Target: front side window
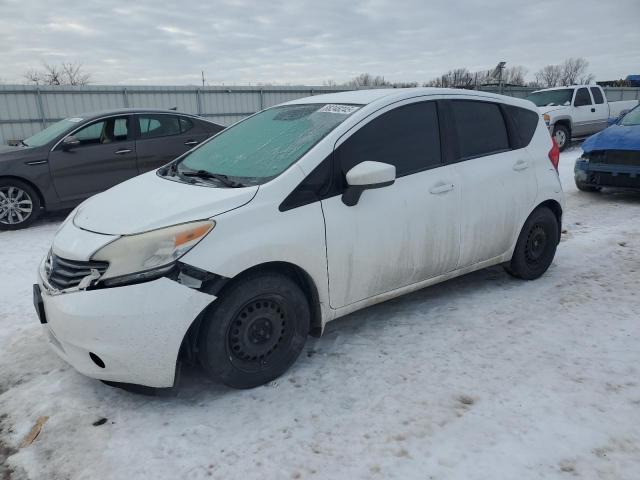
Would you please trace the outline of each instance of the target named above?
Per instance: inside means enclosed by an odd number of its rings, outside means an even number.
[[[139,115],[139,121],[140,135],[141,139],[146,139],[180,134],[180,124],[177,116],[169,115],[161,115]]]
[[[602,104],[604,103],[604,99],[601,90],[597,87],[591,87],[590,89],[593,96],[593,97],[595,104]]]
[[[592,104],[589,92],[587,88],[579,88],[576,93],[576,96],[574,102],[574,106],[576,107],[590,105]]]
[[[263,183],[278,175],[298,160],[318,142],[359,108],[359,106],[339,104],[298,104],[271,108],[258,113],[223,131],[184,157],[178,167],[178,171],[203,171],[208,173],[243,179],[243,184],[252,183],[256,184]]]
[[[75,132],[73,136],[80,142],[80,146],[104,144],[127,140],[128,136],[128,123],[129,121],[127,117],[122,117],[118,118],[111,118],[99,121],[89,125]]]
[[[556,106],[570,106],[573,95],[574,89],[568,88],[566,89],[559,89],[535,92],[526,97],[526,99],[532,101],[537,107]]]
[[[354,166],[365,161],[374,161],[390,164],[396,166],[396,176],[400,177],[441,164],[439,129],[436,102],[430,101],[402,106],[387,112],[372,120],[357,131],[337,149],[337,156],[340,167],[344,176]]]
[[[467,159],[505,151],[509,149],[509,141],[505,122],[499,106],[494,103],[480,101],[462,100],[452,100],[451,105],[454,123],[458,141],[459,159]]]

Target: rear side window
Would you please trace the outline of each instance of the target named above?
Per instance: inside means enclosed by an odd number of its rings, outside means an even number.
[[[539,122],[539,113],[523,108],[517,107],[510,105],[503,105],[508,115],[511,119],[515,132],[515,138],[512,139],[514,148],[524,148],[530,143]]]
[[[595,87],[591,87],[590,89],[593,96],[593,97],[595,104],[602,104],[604,103],[604,99],[602,93],[599,88]]]
[[[574,102],[574,106],[578,107],[579,106],[591,105],[592,104],[588,89],[583,87],[578,89],[575,98]]]
[[[184,133],[192,129],[193,128],[194,124],[191,119],[190,119],[186,117],[179,117],[180,127],[182,133]]]
[[[140,134],[142,139],[152,138],[180,134],[180,125],[177,117],[172,115],[139,115]]]
[[[354,166],[365,161],[376,161],[394,165],[398,177],[436,166],[441,164],[440,147],[440,140],[436,102],[422,102],[399,107],[383,114],[370,122],[357,131],[339,147],[336,153],[341,170],[344,175]]]
[[[457,134],[460,159],[467,159],[509,150],[509,141],[505,122],[500,107],[496,104],[488,102],[465,100],[452,100],[451,105],[454,123]]]

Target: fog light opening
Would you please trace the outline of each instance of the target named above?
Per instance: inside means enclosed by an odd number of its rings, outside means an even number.
[[[89,352],[89,355],[93,362],[100,368],[105,368],[105,364],[101,358],[92,352]]]

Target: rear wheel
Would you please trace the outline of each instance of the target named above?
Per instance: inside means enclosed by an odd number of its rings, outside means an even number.
[[[529,217],[525,223],[520,234],[510,263],[506,268],[507,272],[518,278],[529,280],[536,279],[546,272],[554,258],[559,236],[558,222],[553,212],[545,207],[539,207]]]
[[[36,191],[29,185],[19,180],[11,179],[0,179],[0,230],[15,230],[25,228],[31,225],[41,215],[41,204],[40,199]]]
[[[553,136],[560,150],[560,151],[564,151],[567,147],[569,145],[571,136],[568,128],[564,125],[555,125],[553,132]]]
[[[310,326],[310,309],[305,295],[298,285],[288,277],[274,273],[259,273],[235,283],[225,291],[206,315],[199,337],[199,359],[205,370],[215,379],[233,388],[252,388],[268,382],[278,377],[292,365],[304,347]]]

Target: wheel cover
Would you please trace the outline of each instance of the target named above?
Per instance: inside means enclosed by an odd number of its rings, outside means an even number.
[[[560,129],[559,129],[555,131],[554,137],[558,146],[559,147],[563,147],[567,139],[567,136],[564,130]]]
[[[525,257],[528,264],[535,265],[539,264],[542,260],[547,249],[548,241],[548,237],[544,226],[540,224],[535,224],[530,230],[525,247]]]
[[[291,337],[292,329],[292,323],[287,317],[286,309],[283,307],[282,300],[273,296],[252,299],[240,309],[231,323],[227,333],[227,340],[231,361],[244,370],[259,370],[268,366],[273,359],[286,350],[286,345]]]
[[[0,188],[0,224],[13,225],[23,223],[32,215],[33,209],[33,201],[27,192],[16,186],[4,186]]]

